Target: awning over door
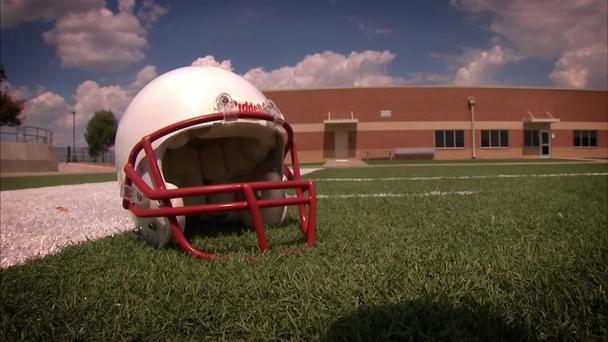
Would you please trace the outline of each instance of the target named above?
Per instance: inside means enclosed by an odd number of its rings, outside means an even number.
[[[527,111],[528,117],[528,118],[524,120],[524,121],[532,123],[548,123],[559,122],[560,120],[559,118],[555,118],[549,111],[545,110],[545,113],[538,113],[534,114],[529,110]]]

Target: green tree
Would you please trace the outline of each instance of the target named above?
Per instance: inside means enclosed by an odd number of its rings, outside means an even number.
[[[113,146],[117,127],[117,121],[112,112],[107,110],[96,111],[88,123],[85,134],[85,139],[88,145],[89,155],[92,157],[97,158],[100,154],[102,155],[107,151],[109,147]]]
[[[2,88],[1,84],[5,81],[6,77],[5,72],[3,66],[0,65],[0,122],[0,126],[8,125],[9,126],[17,126],[21,125],[23,119],[21,113],[23,109],[25,101],[21,100],[16,100],[11,97],[7,90]]]

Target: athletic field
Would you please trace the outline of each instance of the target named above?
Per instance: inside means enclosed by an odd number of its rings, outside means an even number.
[[[243,256],[257,253],[255,234],[239,226],[188,227],[188,236],[201,248],[228,254],[229,260],[214,262],[196,260],[175,246],[156,251],[129,232],[65,248],[61,252],[1,270],[0,340],[165,340],[294,341],[453,340],[607,340],[608,331],[608,164],[572,164],[546,163],[542,165],[481,165],[391,166],[354,169],[325,169],[305,176],[318,181],[318,245],[293,256],[290,251],[304,245],[292,207],[287,225],[268,229],[271,253],[249,261]]]

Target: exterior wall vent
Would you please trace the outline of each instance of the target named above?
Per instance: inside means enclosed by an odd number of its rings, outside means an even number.
[[[390,110],[381,110],[380,112],[380,116],[383,118],[390,118],[392,115],[392,111]]]

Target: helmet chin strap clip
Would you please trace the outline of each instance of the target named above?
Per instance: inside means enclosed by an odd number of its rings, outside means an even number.
[[[215,101],[216,105],[216,110],[224,115],[223,122],[232,122],[238,120],[238,115],[239,109],[237,103],[233,100],[229,94],[225,93],[222,93],[217,96]]]

